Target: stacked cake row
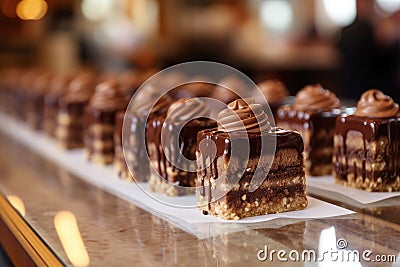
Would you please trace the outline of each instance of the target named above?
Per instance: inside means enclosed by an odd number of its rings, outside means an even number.
[[[149,190],[173,196],[196,193],[200,209],[205,213],[227,219],[237,219],[245,217],[303,209],[308,205],[305,192],[306,174],[317,176],[333,174],[337,182],[350,186],[371,191],[400,191],[400,123],[399,106],[389,97],[377,90],[371,90],[362,95],[356,108],[344,107],[335,94],[319,85],[307,85],[292,99],[284,84],[275,80],[269,80],[258,84],[259,91],[249,87],[234,77],[228,77],[214,84],[202,81],[201,77],[191,79],[191,84],[182,72],[171,72],[152,83],[147,83],[138,90],[139,86],[153,73],[132,71],[121,74],[99,74],[88,70],[66,75],[54,74],[38,69],[21,70],[11,69],[2,72],[0,81],[1,107],[7,112],[24,121],[34,129],[41,129],[54,139],[65,149],[84,147],[89,162],[101,164],[114,163],[119,176],[130,181],[147,182]],[[202,97],[219,100],[224,106],[216,106]],[[128,105],[134,95],[134,104]]]

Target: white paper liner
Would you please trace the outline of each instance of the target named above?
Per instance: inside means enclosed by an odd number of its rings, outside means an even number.
[[[0,128],[7,134],[16,139],[53,161],[81,179],[102,189],[116,196],[136,205],[152,214],[170,222],[183,230],[200,238],[206,238],[211,236],[250,229],[263,228],[276,228],[285,225],[309,219],[325,218],[353,214],[354,212],[308,196],[309,206],[304,210],[252,217],[239,220],[225,220],[202,214],[202,212],[196,208],[182,208],[170,206],[156,200],[148,195],[144,191],[139,185],[122,180],[117,177],[114,166],[100,166],[89,163],[85,158],[83,149],[65,150],[58,147],[55,142],[41,133],[33,131],[22,124],[3,114],[0,114]],[[181,204],[188,204],[196,202],[195,195],[176,197],[170,197],[159,194],[160,199],[169,199]],[[265,223],[275,219],[275,223]],[[147,184],[140,184],[145,188]]]
[[[399,201],[399,199],[394,200],[390,198],[395,198],[400,197],[400,192],[370,192],[362,190],[349,187],[335,183],[333,176],[323,176],[319,177],[307,177],[307,193],[313,195],[342,201],[351,205],[355,203],[354,207],[355,206],[371,204],[377,204],[373,206],[388,205],[394,201]],[[378,203],[384,200],[389,200],[382,203]]]

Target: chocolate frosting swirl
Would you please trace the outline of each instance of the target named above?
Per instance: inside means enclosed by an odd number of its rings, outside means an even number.
[[[80,102],[84,102],[89,101],[89,100],[92,95],[93,94],[96,83],[96,78],[94,74],[90,74],[87,73],[80,75],[71,81],[68,88],[67,92],[63,99],[67,102],[71,103]]]
[[[289,96],[289,92],[285,85],[280,81],[278,80],[267,80],[258,84],[258,87],[268,103],[273,104],[278,104],[282,102],[285,98]]]
[[[181,122],[187,122],[195,118],[203,117],[207,118],[210,114],[210,110],[203,101],[197,98],[184,98],[178,100],[171,104],[167,112],[167,119],[172,121]]]
[[[326,111],[334,109],[339,108],[341,104],[339,100],[334,93],[328,90],[323,88],[319,83],[314,85],[310,85],[306,86],[296,94],[294,105],[294,109],[299,110],[315,110]]]
[[[250,98],[248,99],[238,99],[234,101],[229,104],[227,109],[222,110],[218,115],[218,129],[228,132],[239,131],[245,131],[254,133],[265,132],[270,130],[271,128],[269,123],[267,114],[264,111],[262,105],[254,103],[254,99]]]
[[[111,110],[121,110],[126,108],[129,102],[130,98],[125,89],[120,83],[118,83],[116,79],[109,79],[97,85],[94,93],[90,100],[89,105],[94,108],[100,110],[106,111]]]
[[[151,114],[160,114],[166,111],[171,104],[172,100],[168,95],[164,95],[160,97],[160,93],[155,87],[151,85],[147,85],[146,87],[142,88],[140,92],[135,96],[134,105],[131,105],[130,109],[135,113],[140,114],[144,114],[151,109]]]
[[[364,117],[377,118],[388,118],[393,117],[397,115],[399,111],[399,105],[393,101],[393,99],[382,92],[376,89],[372,89],[363,93],[359,101],[358,101],[355,113],[356,116]]]
[[[214,98],[227,104],[242,96],[242,97],[248,94],[249,89],[245,83],[242,80],[235,76],[231,75],[232,76],[227,76],[219,81],[216,85],[215,84],[214,90],[210,96],[212,98]]]

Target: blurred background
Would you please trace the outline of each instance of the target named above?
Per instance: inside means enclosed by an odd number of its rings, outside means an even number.
[[[181,62],[196,60],[210,60],[228,64],[244,72],[257,82],[269,78],[281,78],[293,94],[306,84],[319,83],[336,92],[339,96],[357,99],[364,90],[372,88],[380,89],[400,102],[400,0],[205,0],[0,0],[0,68],[38,66],[59,72],[70,72],[86,66],[93,67],[101,71],[117,71],[132,67],[142,70],[159,69]]]

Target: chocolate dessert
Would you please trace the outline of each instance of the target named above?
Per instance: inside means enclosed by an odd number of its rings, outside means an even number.
[[[70,75],[61,74],[54,76],[50,82],[49,89],[45,96],[44,100],[43,121],[43,125],[42,127],[45,133],[51,137],[55,137],[55,132],[57,125],[58,114],[59,108],[59,100],[67,91],[72,78]]]
[[[376,90],[369,90],[362,95],[357,105],[356,111],[354,115],[342,116],[337,119],[334,142],[334,176],[336,182],[344,185],[369,191],[400,191],[400,120],[399,105],[394,103],[393,99]]]
[[[97,81],[97,79],[95,75],[91,73],[85,73],[72,80],[66,92],[59,100],[59,109],[57,117],[57,124],[55,134],[57,140],[61,147],[69,149],[83,147],[83,132],[84,122],[83,120],[84,108],[88,103],[90,98],[94,91]]]
[[[243,97],[247,97],[249,93],[249,90],[245,83],[237,77],[235,76],[228,76],[218,82],[210,96],[210,97],[220,101],[226,104],[227,104],[238,98]]]
[[[324,89],[320,84],[307,86],[297,93],[293,105],[285,105],[278,109],[276,116],[276,120],[277,126],[282,128],[296,131],[300,133],[304,141],[305,149],[305,165],[307,174],[317,176],[328,175],[332,173],[333,139],[336,119],[341,113],[341,105],[339,100],[333,93],[328,90]]]
[[[43,71],[31,81],[30,88],[25,92],[26,94],[27,117],[26,117],[28,125],[33,129],[38,130],[42,128],[43,115],[44,105],[44,99],[46,94],[48,90],[48,85],[50,80],[52,79],[53,75],[47,72]]]
[[[274,117],[278,108],[284,104],[288,104],[286,100],[289,95],[289,92],[285,85],[279,80],[266,80],[256,85],[261,92],[255,99],[257,103],[264,104],[266,100],[271,110]],[[265,106],[264,108],[265,112],[266,110]]]
[[[228,108],[220,112],[218,116],[218,129],[201,131],[198,135],[197,146],[198,171],[196,180],[198,204],[203,213],[226,219],[238,219],[246,217],[304,209],[308,205],[305,191],[306,185],[303,158],[303,140],[298,133],[269,126],[268,117],[260,104],[256,104],[250,99],[240,99],[230,103]],[[271,151],[271,146],[277,149]],[[259,181],[254,182],[253,178]]]
[[[147,128],[147,122],[152,119],[159,116],[163,116],[172,102],[169,96],[165,95],[159,98],[158,91],[152,86],[145,86],[136,98],[135,105],[130,106],[128,111],[119,111],[116,116],[114,135],[115,151],[115,157],[114,162],[119,177],[126,180],[140,182],[147,181],[150,174],[149,163],[145,143],[145,132]],[[125,122],[125,136],[124,147],[125,151],[123,151],[122,142],[123,125]],[[129,170],[127,165],[127,164],[129,164]]]
[[[215,85],[209,82],[208,81],[207,77],[198,76],[194,76],[196,77],[190,78],[188,77],[186,81],[182,84],[175,87],[173,90],[169,91],[170,96],[175,96],[175,99],[185,98],[202,97],[206,97],[210,96],[214,89]]]
[[[32,96],[30,91],[35,91],[31,89],[35,79],[43,71],[36,68],[31,68],[26,70],[21,71],[20,75],[16,84],[16,86],[10,93],[10,99],[12,103],[12,106],[10,110],[14,116],[20,121],[27,122],[28,118],[28,113],[31,108],[29,102],[32,101]]]
[[[148,186],[151,191],[162,193],[172,196],[187,194],[194,192],[196,173],[196,145],[197,133],[202,130],[216,127],[216,122],[207,118],[211,112],[204,102],[196,98],[191,99],[181,99],[175,102],[169,107],[166,118],[162,117],[158,117],[148,122],[148,126],[146,134],[146,139],[149,158],[151,162],[150,175]]]
[[[85,128],[84,135],[85,148],[88,160],[94,163],[101,164],[111,164],[114,160],[114,135],[115,117],[118,111],[125,110],[130,100],[130,96],[127,92],[125,87],[115,79],[109,79],[97,85],[94,93],[90,99],[89,103],[86,107],[84,113]]]

